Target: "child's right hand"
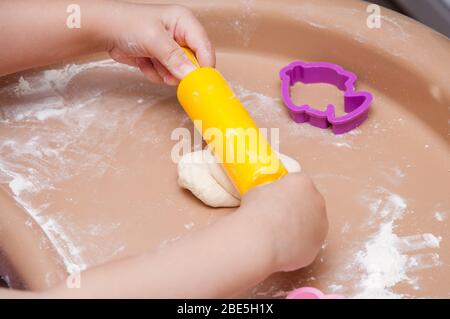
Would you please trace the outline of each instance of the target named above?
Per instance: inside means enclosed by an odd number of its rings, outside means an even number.
[[[215,67],[215,55],[213,47],[204,28],[191,11],[183,6],[169,5],[142,4],[117,1],[119,2],[105,2],[106,7],[104,11],[109,13],[106,24],[99,28],[107,43],[106,48],[112,58],[116,61],[138,67],[150,81],[157,83],[163,83],[176,86],[177,82],[195,68],[179,45],[188,47],[194,52],[200,65]]]
[[[251,189],[243,198],[239,211],[251,218],[256,228],[262,228],[265,235],[265,242],[271,249],[274,271],[292,271],[311,264],[319,252],[328,231],[328,223],[326,213],[325,202],[322,196],[317,190],[309,177],[302,173],[289,174],[276,182]]]

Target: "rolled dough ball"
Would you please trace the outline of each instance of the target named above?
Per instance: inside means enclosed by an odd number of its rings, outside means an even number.
[[[189,190],[206,205],[213,207],[236,207],[240,205],[241,198],[239,193],[235,188],[221,165],[217,163],[216,159],[211,153],[209,149],[189,153],[183,156],[179,162],[177,167],[178,173],[178,184],[182,187]],[[297,161],[283,154],[279,154],[279,158],[283,164],[290,173],[301,171],[301,166]]]

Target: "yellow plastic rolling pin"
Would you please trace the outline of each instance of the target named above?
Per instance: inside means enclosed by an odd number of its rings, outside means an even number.
[[[218,160],[222,165],[235,186],[242,196],[253,187],[272,182],[288,173],[269,143],[254,122],[219,71],[210,67],[200,67],[193,53],[189,50],[184,48],[185,52],[191,61],[198,67],[180,81],[177,91],[177,98]]]

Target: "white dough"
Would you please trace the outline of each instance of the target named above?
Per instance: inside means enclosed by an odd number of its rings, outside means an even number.
[[[230,180],[222,167],[208,149],[185,154],[178,163],[178,184],[182,187],[189,190],[206,205],[213,207],[236,207],[240,205],[240,195]],[[283,154],[279,154],[279,158],[283,164],[290,173],[301,171],[301,166],[297,161]]]

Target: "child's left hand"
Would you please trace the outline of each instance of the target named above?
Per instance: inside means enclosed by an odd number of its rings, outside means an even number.
[[[108,52],[113,59],[119,62],[139,67],[146,77],[153,82],[174,85],[188,73],[195,68],[186,56],[180,46],[187,46],[194,52],[201,66],[215,66],[214,50],[204,28],[189,9],[181,6],[138,4],[122,2],[116,2],[109,5],[108,11],[110,16],[100,29],[106,40]]]

